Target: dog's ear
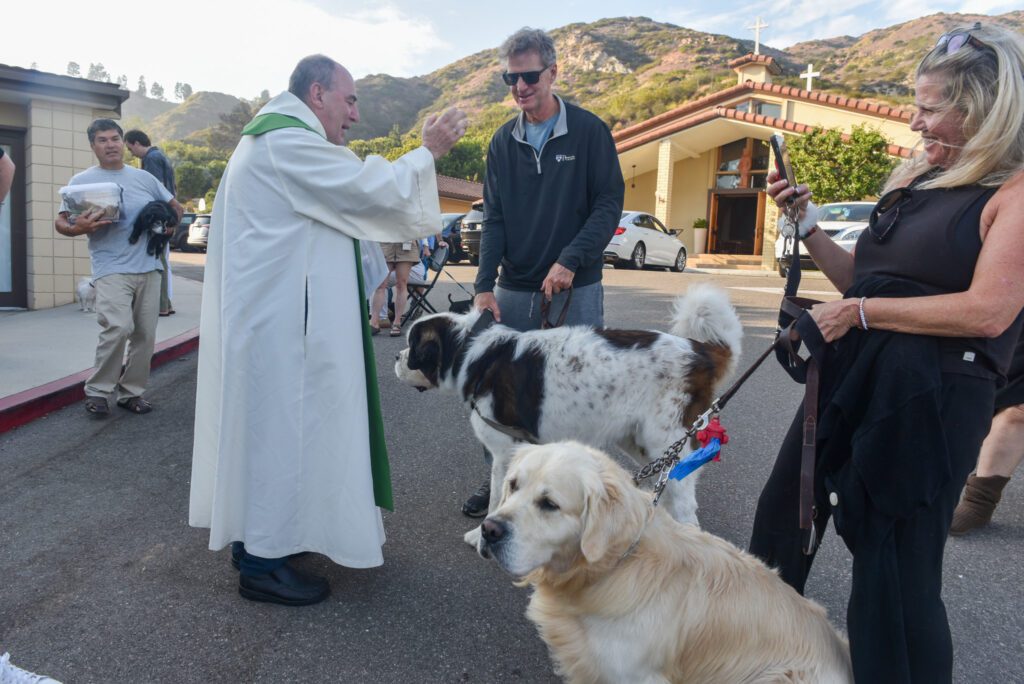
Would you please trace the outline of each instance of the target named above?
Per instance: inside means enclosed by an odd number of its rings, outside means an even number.
[[[433,329],[422,326],[416,326],[410,336],[410,346],[408,358],[408,367],[412,370],[419,370],[435,387],[439,385],[439,377],[441,362],[441,340]]]
[[[629,489],[632,485],[615,464],[608,462],[601,465],[599,477],[589,478],[584,482],[585,492],[585,504],[582,518],[581,553],[587,562],[593,564],[603,559],[613,545],[620,545],[624,537],[638,534],[646,511],[641,509]]]

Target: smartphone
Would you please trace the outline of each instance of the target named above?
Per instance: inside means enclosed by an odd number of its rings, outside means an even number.
[[[773,149],[775,158],[776,169],[782,179],[786,180],[791,188],[797,185],[784,137],[780,134],[773,134],[770,139],[770,143]],[[793,200],[792,196],[787,201],[792,204]]]

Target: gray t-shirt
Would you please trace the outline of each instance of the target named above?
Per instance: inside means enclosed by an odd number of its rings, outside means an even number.
[[[95,166],[73,176],[68,185],[108,182],[117,183],[123,190],[120,220],[88,235],[93,278],[97,279],[113,273],[144,273],[163,269],[158,255],[146,254],[148,235],[143,234],[134,245],[128,242],[136,218],[144,206],[151,201],[158,200],[168,201],[174,197],[153,175],[130,166],[114,171]],[[60,212],[68,211],[66,205],[62,202]]]

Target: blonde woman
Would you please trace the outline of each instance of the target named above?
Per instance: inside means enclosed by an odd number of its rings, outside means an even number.
[[[1002,28],[977,24],[944,33],[921,61],[916,74],[916,112],[910,125],[923,139],[917,155],[894,171],[852,256],[833,243],[814,226],[815,211],[807,210],[799,228],[807,249],[844,298],[815,306],[810,313],[827,345],[821,373],[815,493],[818,529],[823,529],[829,517],[854,556],[848,627],[855,678],[860,682],[951,682],[952,644],[941,594],[943,550],[958,497],[989,427],[996,388],[1006,374],[1021,327],[1020,311],[1024,305],[1024,153],[1024,44],[1020,35]],[[802,592],[813,558],[802,553],[797,519],[802,410],[784,441],[772,473],[759,499],[750,551],[779,569],[783,579]],[[792,196],[805,207],[811,195],[805,185],[791,188],[772,171],[767,192],[781,205]]]

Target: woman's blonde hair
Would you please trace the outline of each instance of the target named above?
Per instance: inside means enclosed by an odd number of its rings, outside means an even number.
[[[963,133],[966,141],[953,165],[948,169],[940,170],[928,163],[922,150],[896,168],[886,184],[886,190],[907,185],[915,178],[934,170],[939,171],[919,187],[936,188],[970,185],[999,186],[1024,168],[1024,38],[1016,32],[1000,27],[975,24],[972,28],[962,27],[973,38],[951,54],[947,54],[947,43],[937,46],[925,56],[917,68],[916,77],[928,76],[946,81],[945,98],[938,108],[938,112],[956,110],[963,118]]]

